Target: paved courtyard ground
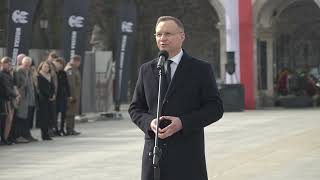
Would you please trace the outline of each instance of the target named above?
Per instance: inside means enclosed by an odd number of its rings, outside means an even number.
[[[209,180],[320,180],[320,108],[315,109],[277,109],[249,111],[238,113],[226,113],[220,121],[206,128],[206,152]],[[78,129],[82,132],[81,136],[56,138],[49,142],[40,141],[35,143],[21,144],[10,146],[0,146],[0,180],[7,180],[127,180],[136,180],[140,179],[141,164],[140,160],[143,144],[143,135],[130,120],[126,112],[123,111],[124,120],[94,121],[77,124]],[[39,137],[39,130],[33,130],[34,135]]]

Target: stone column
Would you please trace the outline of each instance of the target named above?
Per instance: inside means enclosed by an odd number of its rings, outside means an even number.
[[[222,81],[225,82],[225,71],[226,73],[225,66],[226,62],[227,64],[226,49],[226,37],[225,24],[219,23],[217,26],[218,30],[219,28],[220,40],[220,76]]]
[[[225,65],[227,61],[226,56],[226,38],[225,21],[226,21],[225,16],[225,8],[223,2],[223,0],[209,0],[210,4],[212,5],[216,12],[219,18],[219,22],[220,21],[217,25],[217,29],[219,29],[220,37],[220,76],[222,81],[225,82]]]
[[[260,29],[257,34],[256,33],[255,39],[259,39],[261,41],[265,41],[267,45],[267,50],[266,48],[267,54],[267,89],[265,90],[259,90],[257,85],[256,84],[257,95],[257,99],[258,97],[260,103],[259,104],[263,106],[273,106],[274,90],[274,60],[273,53],[274,49],[273,44],[274,46],[274,40],[272,31],[268,28],[269,29]],[[258,75],[258,56],[257,47],[258,45],[256,41],[254,43],[254,63],[256,68],[255,69],[255,77],[257,83]]]

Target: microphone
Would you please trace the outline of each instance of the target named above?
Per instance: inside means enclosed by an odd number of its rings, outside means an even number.
[[[168,58],[169,55],[167,51],[165,50],[161,50],[158,54],[159,60],[158,58],[157,69],[161,69],[163,67],[164,63]]]

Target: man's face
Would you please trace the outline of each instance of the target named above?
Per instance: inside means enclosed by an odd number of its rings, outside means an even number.
[[[3,70],[7,72],[9,72],[11,68],[11,62],[7,62],[9,63],[2,63],[1,65]]]
[[[24,70],[28,70],[30,67],[32,62],[30,61],[22,61],[22,65],[21,66]]]
[[[63,69],[63,65],[60,63],[56,61],[53,62],[53,63],[57,70],[62,70]]]
[[[74,63],[75,67],[79,68],[81,64],[81,61],[77,60],[73,60],[73,65]]]
[[[164,50],[168,51],[169,55],[169,57],[172,57],[176,55],[180,50],[182,46],[183,42],[185,38],[185,35],[175,22],[171,20],[167,20],[169,21],[163,21],[159,23],[156,27],[156,33],[155,33],[157,45],[159,49],[160,50]]]

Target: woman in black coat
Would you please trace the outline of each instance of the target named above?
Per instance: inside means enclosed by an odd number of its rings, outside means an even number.
[[[64,129],[65,125],[65,120],[67,108],[67,103],[68,99],[70,96],[70,90],[66,72],[64,70],[65,61],[61,58],[57,58],[53,62],[56,68],[57,72],[58,87],[56,101],[56,106],[57,113],[56,111],[57,116],[55,117],[58,117],[58,114],[61,113],[60,129],[61,130],[57,131],[57,135],[61,136],[62,135],[66,135],[66,133]],[[57,126],[56,129],[58,129]]]
[[[53,105],[52,101],[53,102],[55,98],[54,95],[54,86],[51,75],[50,74],[50,65],[45,61],[39,65],[38,72],[38,78],[37,76],[38,84],[38,105],[39,105],[37,113],[37,127],[41,127],[41,131],[42,139],[45,140],[51,140],[53,139],[49,136],[48,131],[50,126],[50,122],[52,122],[54,117],[53,110],[52,112]]]

